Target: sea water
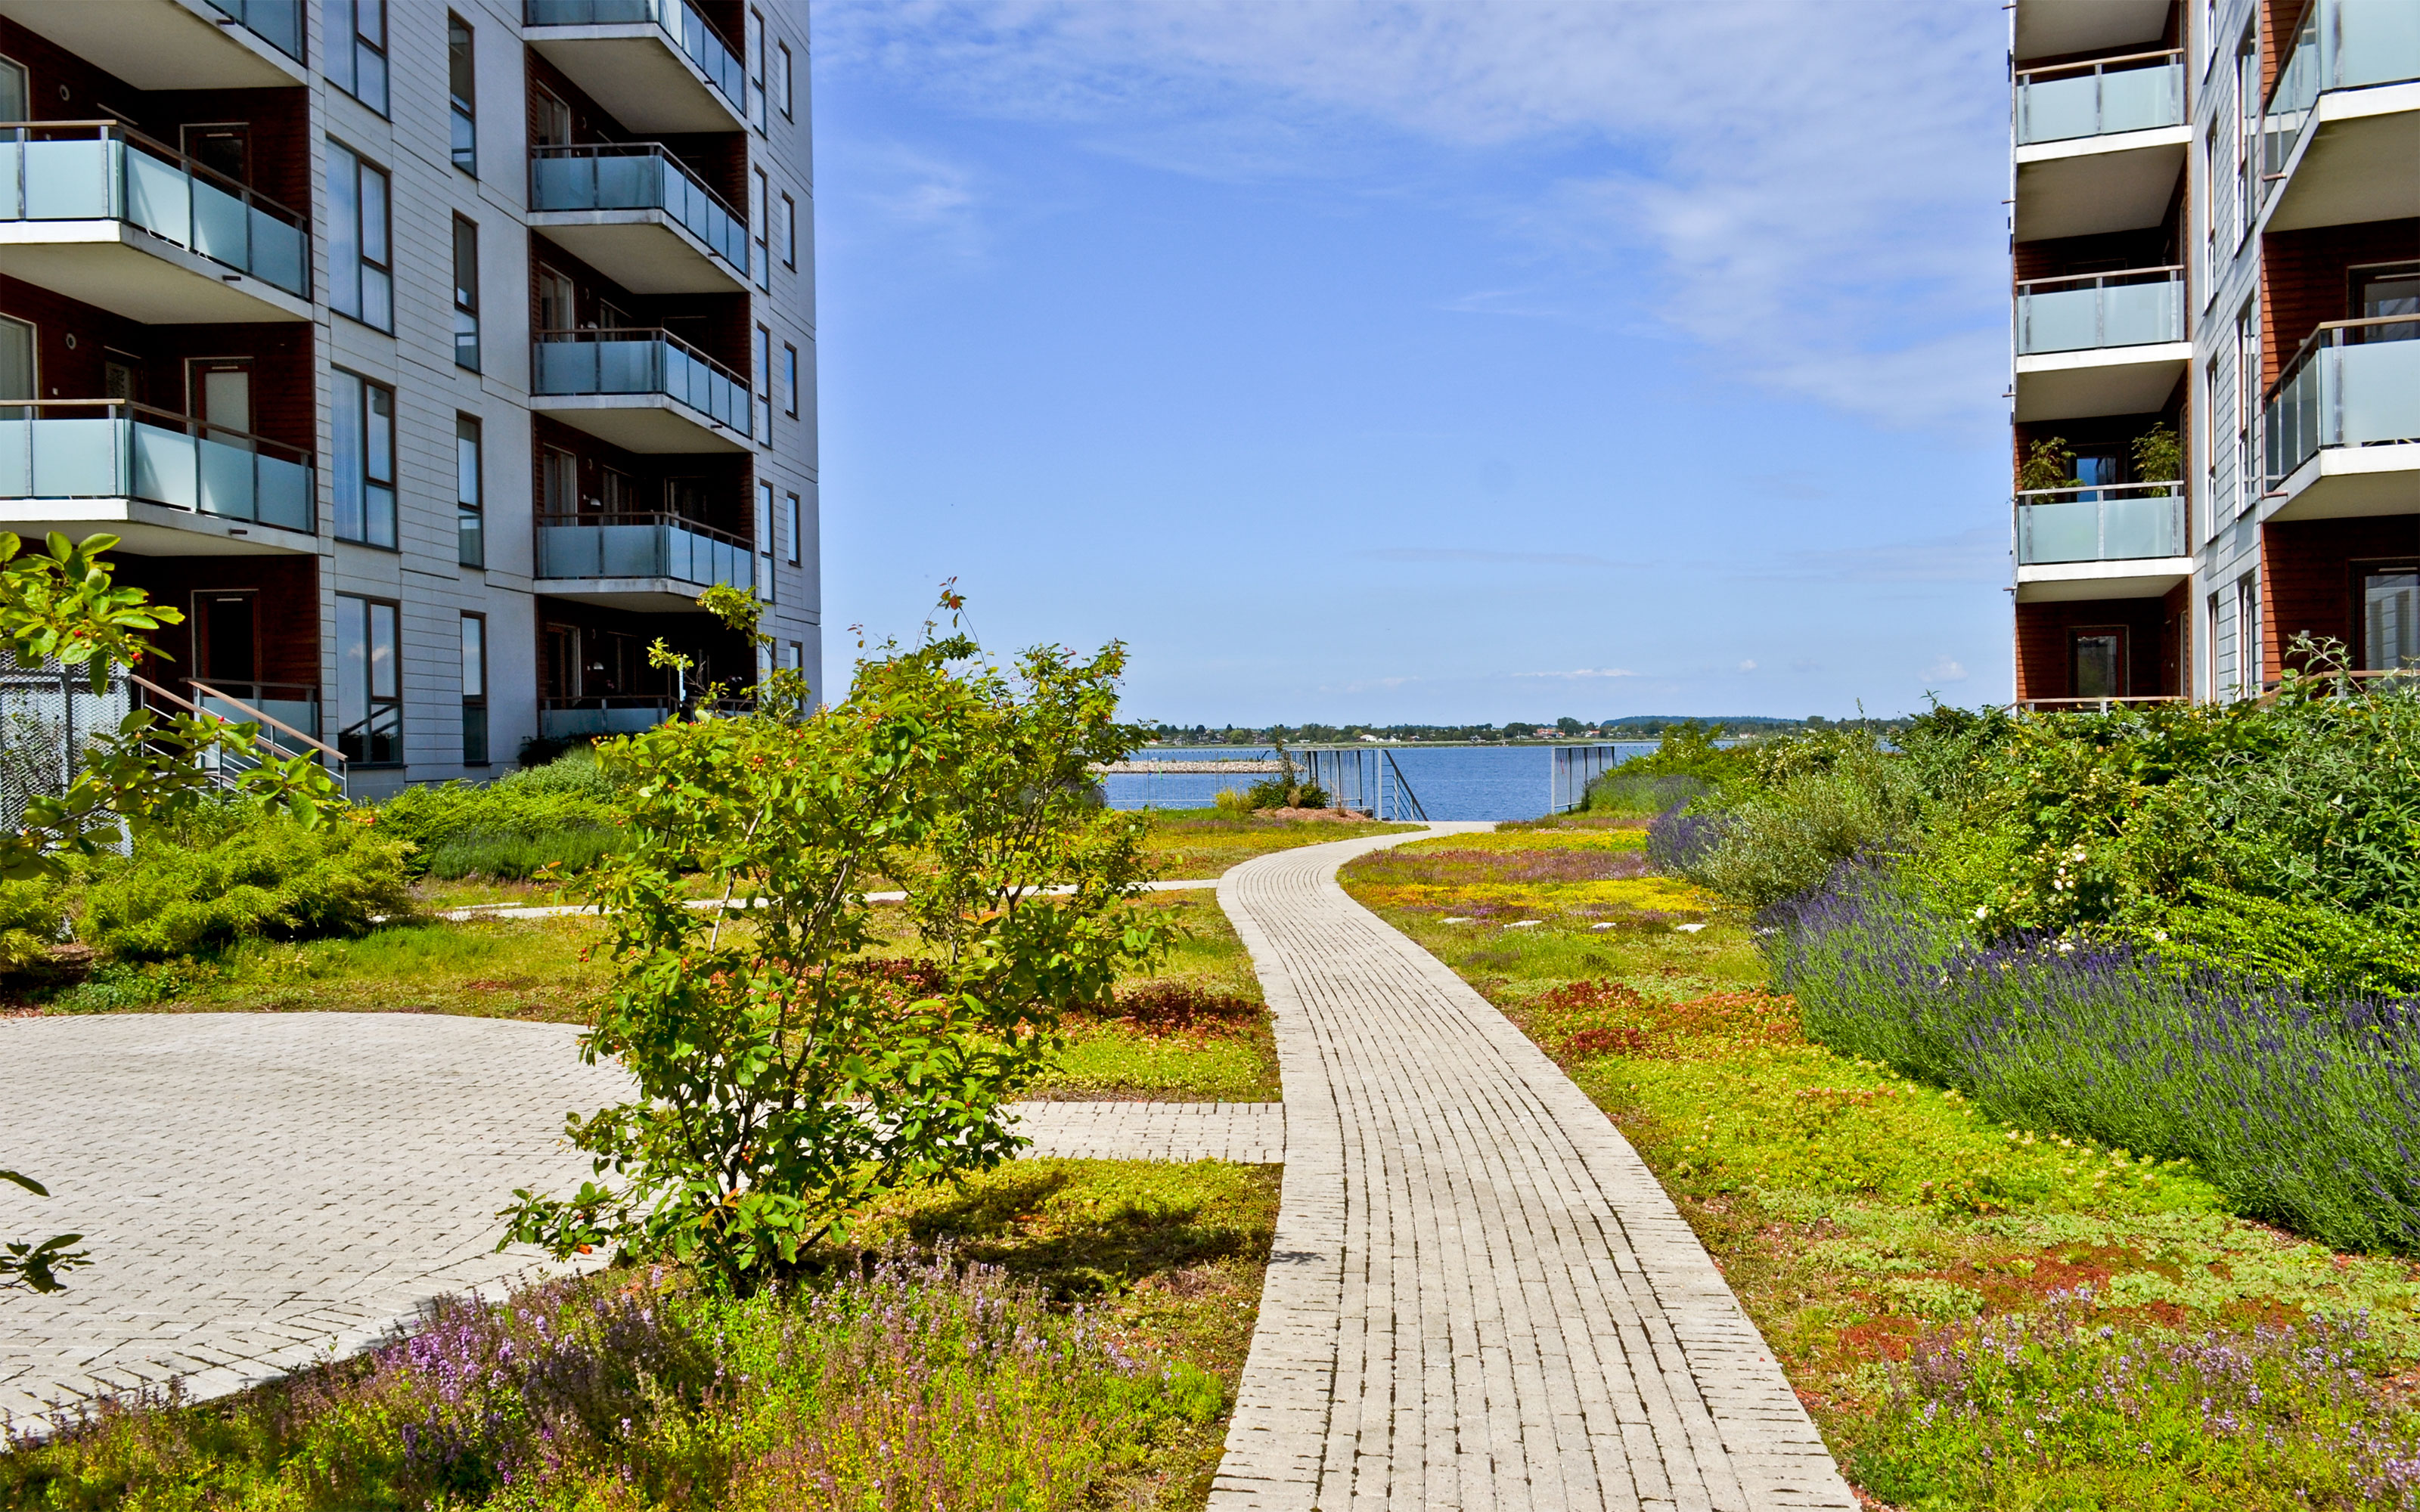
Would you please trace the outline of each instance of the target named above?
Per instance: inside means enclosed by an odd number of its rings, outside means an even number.
[[[1547,813],[1552,798],[1552,754],[1547,746],[1439,746],[1388,747],[1427,815],[1436,820],[1498,820],[1536,818]],[[1247,772],[1229,777],[1215,773],[1108,774],[1102,779],[1109,804],[1116,809],[1210,807],[1219,790],[1242,789],[1267,779],[1267,773]],[[1139,751],[1137,760],[1181,762],[1272,759],[1275,752],[1264,747],[1166,747]],[[1655,742],[1611,742],[1618,761],[1655,749]]]

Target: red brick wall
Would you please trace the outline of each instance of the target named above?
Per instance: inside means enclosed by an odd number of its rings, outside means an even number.
[[[2020,700],[2072,698],[2071,633],[2083,629],[2122,626],[2127,632],[2128,696],[2145,696],[2175,692],[2174,621],[2164,598],[2018,604],[2015,608],[2016,695]]]
[[[2352,580],[2357,564],[2420,559],[2420,516],[2406,515],[2367,518],[2273,522],[2262,526],[2262,655],[2264,682],[2278,679],[2288,662],[2288,644],[2299,631],[2341,642],[2349,651],[2358,643]]]
[[[120,583],[144,589],[153,601],[174,607],[188,616],[186,623],[165,626],[151,638],[165,656],[147,659],[143,674],[184,696],[183,680],[195,674],[193,648],[193,594],[197,591],[256,589],[261,681],[320,686],[320,655],[317,558],[291,554],[190,557],[152,557],[119,554],[117,579]]]
[[[2351,317],[2349,270],[2359,265],[2420,259],[2420,217],[2272,233],[2262,239],[2263,388],[2273,383],[2308,336],[2323,322]]]

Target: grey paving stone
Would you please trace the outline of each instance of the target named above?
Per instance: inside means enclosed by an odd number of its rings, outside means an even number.
[[[1662,1188],[1599,1109],[1502,1015],[1435,959],[1349,899],[1334,882],[1343,860],[1410,837],[1386,835],[1279,853],[1235,867],[1219,884],[1219,900],[1255,961],[1275,1021],[1287,1117],[1283,1193],[1268,1279],[1211,1506],[1214,1512],[1361,1508],[1854,1508],[1854,1499],[1763,1341]]]

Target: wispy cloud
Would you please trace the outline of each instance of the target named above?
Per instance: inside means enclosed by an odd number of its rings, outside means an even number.
[[[1481,548],[1391,548],[1365,549],[1355,554],[1372,560],[1408,563],[1611,567],[1619,564],[1608,559],[1594,554],[1508,551]]]
[[[1769,575],[1793,579],[1868,584],[1996,584],[2007,579],[2007,539],[2004,530],[1979,528],[1949,536],[1938,536],[1870,546],[1796,551],[1784,556],[1782,571]]]
[[[1950,684],[1966,680],[1969,674],[1964,667],[1957,660],[1946,655],[1937,658],[1926,671],[1924,677],[1928,684]]]
[[[1636,677],[1641,674],[1630,670],[1619,668],[1577,669],[1567,671],[1525,671],[1512,673],[1515,678],[1574,680],[1624,678]]]

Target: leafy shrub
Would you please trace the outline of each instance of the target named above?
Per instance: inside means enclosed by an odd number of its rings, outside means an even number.
[[[435,871],[440,855],[468,846],[471,860],[490,859],[510,866],[535,853],[506,851],[499,841],[544,843],[568,834],[613,830],[617,786],[588,746],[580,746],[544,765],[515,771],[488,785],[458,781],[410,787],[377,808],[378,829],[416,845],[427,864]],[[561,856],[550,855],[540,861],[582,857],[590,865],[604,853],[570,841]],[[439,872],[439,875],[512,874],[475,864],[462,864],[462,870]]]
[[[1595,779],[1588,787],[1586,807],[1590,811],[1618,814],[1659,814],[1710,794],[1714,790],[1703,779],[1687,773],[1660,773],[1628,771],[1618,768]]]
[[[1712,851],[1719,842],[1730,821],[1726,814],[1690,814],[1684,805],[1675,805],[1658,815],[1648,828],[1646,850],[1652,863],[1666,873],[1680,874]]]
[[[603,827],[576,827],[535,837],[481,831],[453,836],[429,848],[423,859],[429,874],[447,879],[478,876],[505,880],[524,880],[553,866],[569,874],[586,871],[622,844],[620,832]]]
[[[45,876],[21,880],[0,881],[0,972],[18,972],[46,964],[52,949],[66,933],[66,908],[61,887],[55,881]]]
[[[110,858],[90,864],[81,892],[80,931],[87,941],[112,956],[135,960],[161,960],[220,949],[246,937],[298,939],[365,933],[376,916],[408,913],[411,902],[405,872],[406,844],[361,824],[341,822],[311,829],[283,816],[251,815],[228,825],[141,841],[131,858]]]
[[[1916,800],[1903,769],[1869,748],[1861,755],[1798,775],[1753,795],[1727,812],[1719,839],[1677,864],[1682,875],[1745,906],[1761,909],[1820,886],[1835,866],[1852,856],[1891,845],[1901,838],[1916,818]]]
[[[1587,806],[1602,811],[1634,813],[1657,811],[1712,790],[1748,772],[1750,768],[1749,747],[1717,745],[1724,736],[1722,726],[1693,721],[1679,721],[1663,727],[1656,748],[1626,760],[1590,783]],[[1655,779],[1688,778],[1699,787],[1683,797],[1678,784],[1668,790],[1674,795],[1647,798],[1644,795],[1660,792]]]

